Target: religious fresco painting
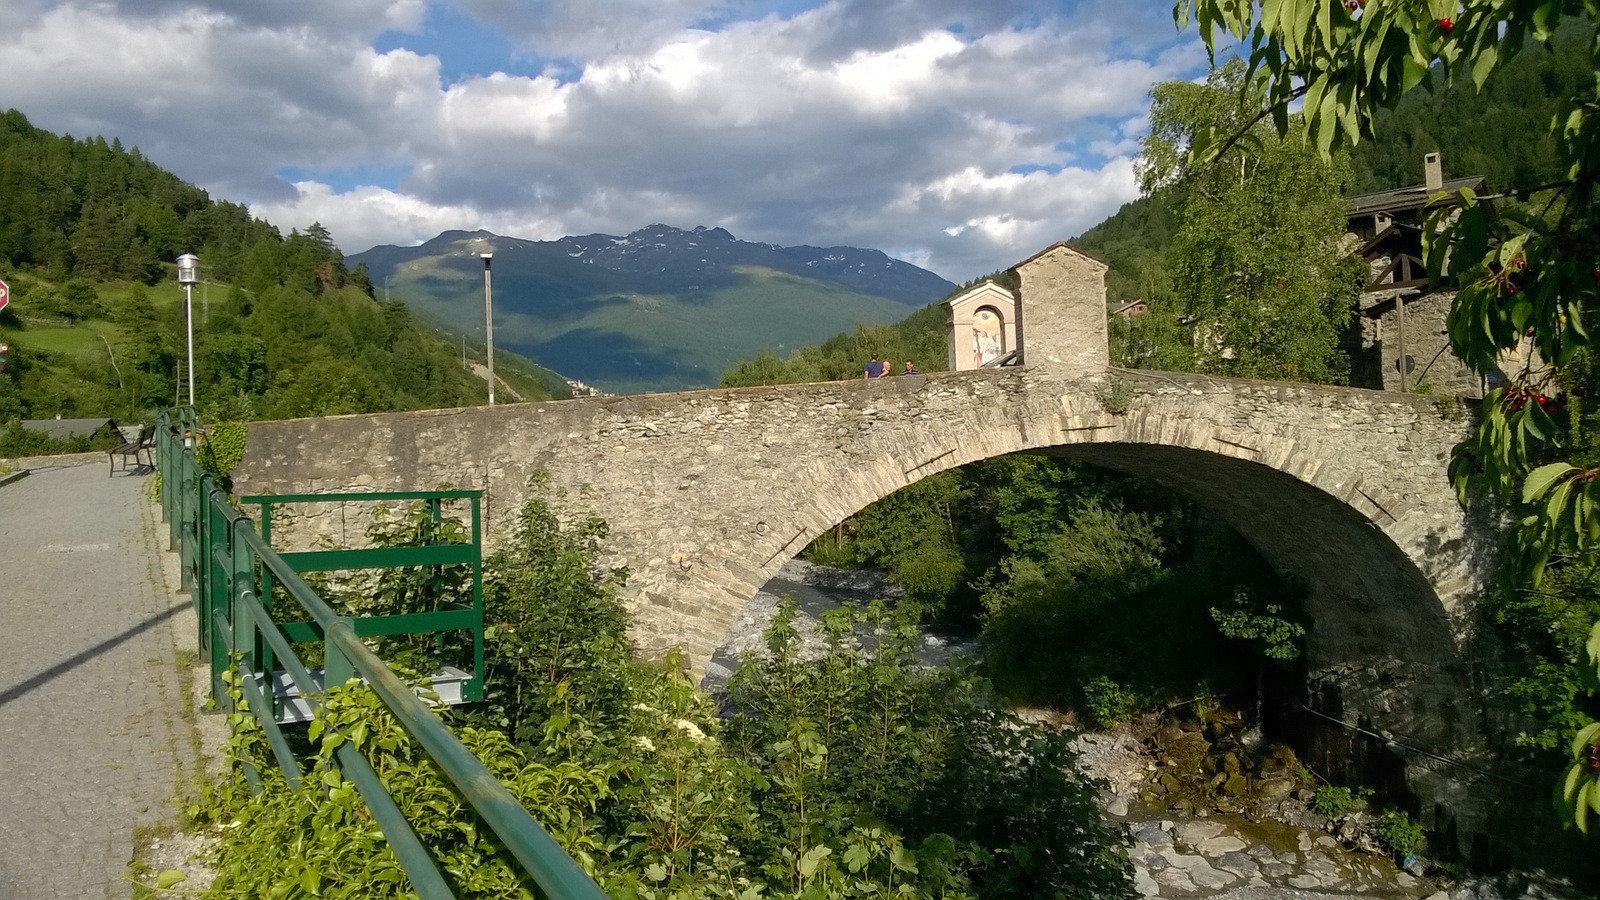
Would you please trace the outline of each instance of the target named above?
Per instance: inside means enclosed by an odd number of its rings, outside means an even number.
[[[1005,351],[1003,325],[1003,321],[998,311],[991,307],[986,306],[976,311],[973,318],[973,357],[975,365],[980,367],[1000,357]]]

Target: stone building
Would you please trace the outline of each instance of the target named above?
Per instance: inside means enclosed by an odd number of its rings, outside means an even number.
[[[1439,152],[1424,156],[1424,184],[1352,197],[1348,201],[1348,227],[1355,250],[1367,262],[1368,274],[1344,347],[1351,360],[1351,386],[1400,391],[1422,391],[1455,396],[1481,396],[1483,385],[1451,352],[1444,324],[1455,295],[1450,291],[1429,291],[1421,237],[1427,219],[1435,210],[1452,208],[1455,194],[1465,188],[1477,189],[1484,182],[1481,176],[1444,180]]]

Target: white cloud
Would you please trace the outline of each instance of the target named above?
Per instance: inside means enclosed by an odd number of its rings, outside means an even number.
[[[519,45],[545,56],[585,60],[612,55],[651,52],[700,20],[731,8],[735,4],[710,0],[500,0],[458,0],[462,10],[498,28]]]
[[[758,0],[573,0],[528,4],[499,0],[460,0],[461,10],[504,29],[513,43],[552,58],[581,60],[578,69],[530,76],[498,73],[443,83],[441,59],[402,49],[379,54],[369,43],[378,32],[424,28],[423,0],[306,4],[149,0],[113,5],[7,0],[0,22],[12,30],[0,51],[0,100],[51,130],[114,136],[221,197],[243,202],[284,229],[322,221],[346,250],[422,240],[442,230],[482,228],[529,239],[595,231],[626,232],[650,222],[721,225],[747,240],[879,247],[959,280],[1017,261],[1049,243],[1079,233],[1136,195],[1130,168],[1152,81],[1193,76],[1205,59],[1195,40],[1156,36],[1145,5],[1089,1],[1074,15],[1058,16],[1052,3],[842,0],[785,17]],[[400,185],[330,187],[331,173],[377,168],[407,172]],[[276,175],[286,169],[313,174],[292,185]]]

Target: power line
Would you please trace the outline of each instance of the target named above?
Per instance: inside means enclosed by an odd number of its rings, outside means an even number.
[[[1310,707],[1303,703],[1295,703],[1299,708],[1321,718],[1362,734],[1384,741],[1386,746],[1393,745],[1449,765],[1468,770],[1487,777],[1530,790],[1544,790],[1544,789],[1489,771],[1477,766],[1447,757],[1420,747],[1397,740],[1391,737],[1333,717]]]

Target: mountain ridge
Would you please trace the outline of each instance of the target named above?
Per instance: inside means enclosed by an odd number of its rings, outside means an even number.
[[[346,257],[347,265],[365,265],[375,283],[384,283],[423,315],[464,334],[482,333],[483,252],[492,252],[496,342],[577,379],[617,393],[712,386],[727,367],[762,350],[792,348],[862,324],[888,324],[948,295],[956,286],[937,275],[876,250],[847,247],[785,246],[740,240],[725,228],[700,225],[689,230],[656,222],[622,236],[593,232],[544,242],[498,235],[486,230],[449,230],[413,247],[384,245]]]
[[[547,249],[611,271],[644,273],[664,268],[655,264],[668,257],[673,261],[684,251],[694,248],[711,252],[724,264],[762,265],[775,270],[811,277],[915,307],[947,294],[956,285],[931,272],[875,249],[844,246],[785,245],[741,240],[722,227],[696,226],[690,230],[655,222],[622,236],[598,232],[541,241],[496,234],[487,230],[450,229],[414,247],[385,244],[346,257],[348,265],[366,261],[371,269],[387,258],[420,250],[442,249],[464,241],[477,240],[534,251]],[[712,264],[707,256],[701,262]]]

